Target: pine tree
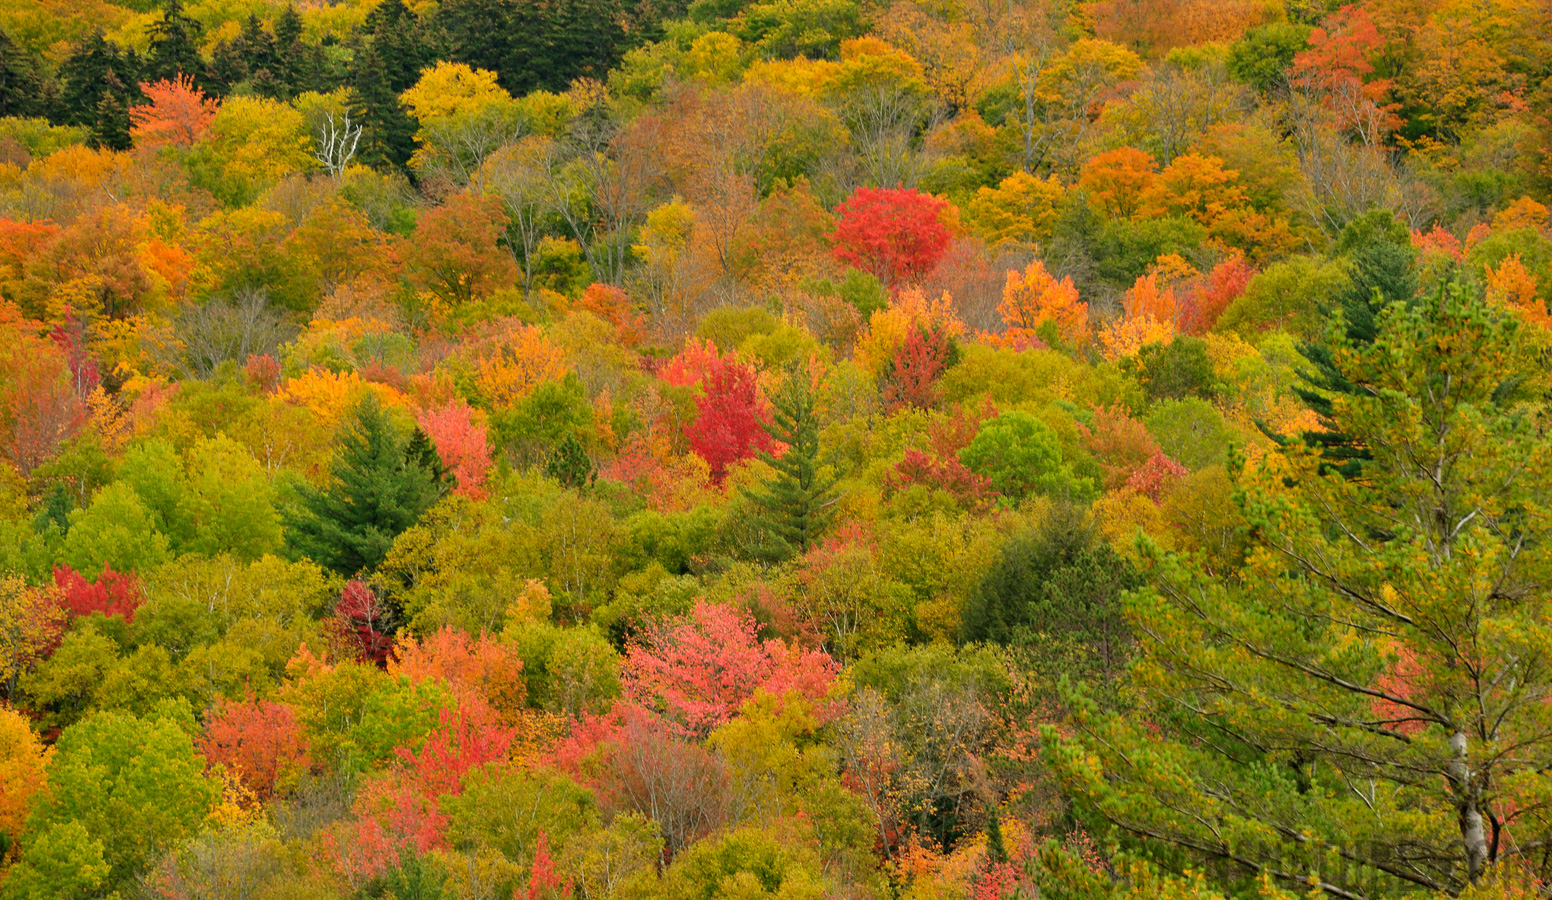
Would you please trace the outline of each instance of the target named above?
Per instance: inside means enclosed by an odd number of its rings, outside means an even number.
[[[776,472],[758,489],[743,492],[759,509],[755,523],[773,539],[772,558],[787,558],[811,549],[834,515],[838,494],[833,490],[838,478],[820,473],[825,461],[821,458],[816,397],[810,374],[804,365],[791,368],[781,386],[772,398],[772,419],[765,427],[770,438],[787,446],[780,457],[762,450],[758,456]]]
[[[1390,305],[1410,301],[1417,290],[1413,250],[1390,241],[1378,240],[1357,248],[1353,254],[1350,270],[1351,283],[1322,310],[1327,320],[1340,321],[1345,343],[1366,347],[1375,340],[1378,317]],[[1308,386],[1294,386],[1294,393],[1326,423],[1332,422],[1334,397],[1351,394],[1355,387],[1339,371],[1334,356],[1330,338],[1306,344],[1300,348],[1311,368],[1303,374]],[[1321,431],[1305,432],[1304,441],[1322,449],[1329,464],[1349,477],[1355,476],[1367,457],[1367,450],[1327,424]]]
[[[1058,774],[1084,807],[1141,841],[1175,847],[1183,866],[1241,872],[1245,888],[1264,873],[1296,890],[1313,889],[1332,896],[1457,895],[1500,862],[1527,866],[1526,876],[1545,882],[1550,864],[1540,850],[1552,835],[1552,668],[1551,594],[1552,546],[1547,498],[1552,495],[1552,457],[1543,409],[1548,380],[1536,337],[1465,285],[1447,284],[1423,300],[1391,305],[1377,316],[1373,341],[1334,337],[1332,359],[1352,390],[1332,408],[1332,427],[1371,451],[1358,480],[1333,472],[1318,448],[1292,441],[1238,473],[1238,502],[1251,526],[1252,548],[1243,567],[1231,575],[1217,575],[1189,559],[1150,552],[1151,588],[1131,596],[1128,610],[1139,640],[1132,668],[1133,708],[1105,715],[1088,708],[1073,719],[1080,734],[1067,742],[1050,733]]]
[[[372,395],[357,407],[354,422],[339,441],[330,484],[321,490],[307,485],[299,490],[298,508],[286,516],[288,546],[297,553],[348,577],[375,566],[384,558],[395,537],[416,523],[446,490],[445,473],[429,441],[418,429],[412,437],[402,438]]]
[[[569,430],[552,452],[544,467],[545,474],[568,487],[579,488],[592,484],[596,476],[596,470],[592,461],[581,443]]]
[[[201,82],[206,70],[199,51],[199,39],[203,29],[200,23],[184,14],[182,0],[167,0],[162,19],[152,24],[147,30],[149,45],[145,76],[147,81],[176,80],[181,73]]]

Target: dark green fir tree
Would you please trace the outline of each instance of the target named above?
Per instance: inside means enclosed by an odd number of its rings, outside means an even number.
[[[1409,302],[1418,290],[1413,249],[1382,238],[1358,246],[1352,252],[1349,272],[1351,284],[1322,309],[1325,318],[1338,324],[1346,343],[1366,347],[1376,339],[1379,316],[1390,305]],[[1294,387],[1294,393],[1327,424],[1333,420],[1333,397],[1352,394],[1355,386],[1339,371],[1332,348],[1333,335],[1300,347],[1309,367],[1303,374],[1307,385]],[[1303,440],[1321,448],[1331,467],[1349,477],[1358,473],[1368,452],[1339,431],[1328,426],[1303,434]]]
[[[83,40],[60,67],[61,90],[58,98],[55,119],[63,124],[85,126],[91,130],[93,146],[125,150],[130,146],[128,108],[144,101],[137,85],[141,79],[140,60],[133,50],[125,50],[108,41],[99,30]]]
[[[787,447],[780,457],[763,451],[759,457],[775,471],[761,487],[743,492],[758,508],[754,523],[770,540],[767,553],[774,561],[807,552],[818,540],[834,516],[838,495],[835,491],[836,477],[822,472],[825,462],[821,454],[816,396],[811,376],[806,367],[797,366],[791,369],[772,398],[772,420],[766,427],[767,434]]]
[[[162,18],[147,28],[148,46],[145,73],[146,81],[166,80],[173,81],[183,74],[202,84],[206,67],[199,50],[199,43],[203,28],[200,22],[186,15],[181,0],[166,0]]]
[[[419,430],[407,438],[396,429],[374,397],[370,397],[355,409],[354,420],[338,443],[329,485],[321,489],[305,486],[300,489],[297,508],[286,514],[287,544],[295,556],[304,556],[347,577],[378,565],[396,537],[415,523],[447,490],[446,474],[429,441]]]
[[[44,114],[47,95],[47,82],[43,75],[40,60],[15,43],[4,30],[0,30],[0,117],[25,117],[38,116]]]

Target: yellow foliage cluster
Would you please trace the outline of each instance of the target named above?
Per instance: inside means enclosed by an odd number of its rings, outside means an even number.
[[[914,328],[942,328],[948,336],[956,338],[965,336],[966,328],[955,312],[952,298],[946,291],[936,299],[930,299],[918,288],[912,287],[904,290],[892,300],[887,308],[873,313],[864,334],[858,340],[855,353],[857,363],[876,378],[885,373]]]
[[[284,382],[277,394],[279,399],[306,407],[323,423],[338,424],[363,397],[366,390],[375,393],[382,405],[407,407],[409,403],[407,396],[387,385],[365,381],[355,372],[336,373],[323,369],[314,368]]]
[[[506,406],[522,400],[537,386],[546,381],[560,378],[566,373],[566,356],[562,349],[550,341],[537,326],[517,325],[509,330],[504,339],[477,356],[475,363],[477,388],[481,396],[493,405]]]
[[[0,706],[0,834],[6,835],[14,841],[22,832],[29,812],[30,801],[46,786],[46,765],[53,750],[44,747],[33,730],[27,718],[9,707]]]
[[[1002,180],[996,188],[980,187],[966,208],[963,220],[970,229],[989,244],[1010,244],[1029,247],[1037,245],[1049,237],[1058,217],[1058,208],[1066,191],[1054,175],[1046,179],[1040,179],[1020,170]]]

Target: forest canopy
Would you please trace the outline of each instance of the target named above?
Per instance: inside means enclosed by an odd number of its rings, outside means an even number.
[[[0,900],[648,900],[1276,900],[1548,896],[1552,865],[1552,13],[1535,0],[59,0],[0,0]]]

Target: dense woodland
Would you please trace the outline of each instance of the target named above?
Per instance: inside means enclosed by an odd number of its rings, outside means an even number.
[[[0,897],[195,900],[819,900],[1547,897],[1552,860],[1552,7],[1539,0],[399,0],[0,0]]]

